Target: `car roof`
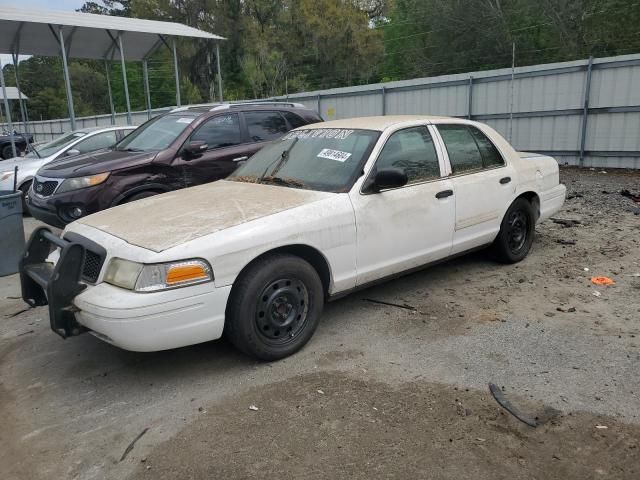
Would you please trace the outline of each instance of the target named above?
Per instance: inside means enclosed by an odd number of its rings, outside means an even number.
[[[441,116],[419,115],[390,115],[388,116],[382,116],[362,117],[328,121],[320,123],[316,123],[300,127],[298,129],[320,129],[324,128],[357,129],[365,129],[370,130],[383,131],[390,127],[405,123],[412,123],[421,121],[426,122],[431,122],[443,120],[461,120],[456,118]]]
[[[75,130],[68,133],[91,133],[99,131],[119,130],[124,129],[134,129],[138,127],[131,125],[118,126],[120,125],[109,125],[111,126],[95,127],[88,127],[80,129]]]

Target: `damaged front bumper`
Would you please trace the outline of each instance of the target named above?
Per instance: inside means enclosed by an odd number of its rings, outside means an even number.
[[[80,334],[87,330],[76,321],[75,314],[77,310],[73,303],[74,298],[88,286],[81,281],[86,252],[86,248],[79,243],[58,237],[45,227],[41,227],[34,231],[28,243],[19,267],[22,293],[22,297],[26,303],[33,307],[49,305],[50,323],[52,330],[64,338]],[[54,248],[60,249],[59,260],[54,264],[46,261]]]

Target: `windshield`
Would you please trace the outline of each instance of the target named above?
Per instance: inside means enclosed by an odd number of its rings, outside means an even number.
[[[240,167],[228,178],[229,180],[259,183],[265,183],[330,192],[346,192],[361,172],[362,164],[369,154],[380,134],[379,132],[364,130],[330,129],[307,129],[290,132],[281,139],[259,151],[245,164]]]
[[[30,145],[30,148],[34,148],[38,151],[36,153],[32,151],[25,155],[26,158],[31,158],[48,157],[64,149],[78,139],[86,135],[86,132],[72,132],[43,145],[34,147]]]
[[[158,117],[146,123],[131,133],[115,146],[115,150],[140,151],[140,152],[147,151],[163,150],[169,147],[175,140],[196,118],[197,114],[186,112],[180,112],[180,114],[174,114]]]

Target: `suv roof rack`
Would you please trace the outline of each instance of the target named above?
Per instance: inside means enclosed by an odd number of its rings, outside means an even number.
[[[306,108],[303,104],[291,102],[269,101],[262,102],[240,102],[232,103],[218,104],[209,111],[214,111],[226,109],[237,108],[241,108],[245,106],[286,106],[294,108]]]

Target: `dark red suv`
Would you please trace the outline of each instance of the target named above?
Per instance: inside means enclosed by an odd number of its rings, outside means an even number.
[[[268,142],[278,138],[293,128],[322,121],[319,115],[300,104],[276,102],[228,104],[179,108],[167,114],[151,119],[110,149],[49,163],[38,171],[32,184],[28,206],[31,214],[38,219],[59,228],[79,218],[113,206],[164,192],[214,181],[227,176]]]

